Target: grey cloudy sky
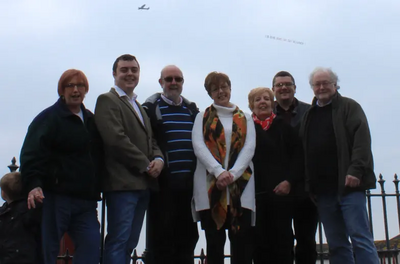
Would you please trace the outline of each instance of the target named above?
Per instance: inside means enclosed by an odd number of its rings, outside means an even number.
[[[244,1],[212,0],[105,0],[89,1],[1,0],[0,5],[0,78],[1,82],[0,111],[1,136],[0,141],[0,154],[1,172],[5,173],[12,157],[18,157],[27,128],[31,121],[40,111],[57,101],[57,82],[62,73],[69,68],[76,68],[84,71],[89,80],[90,87],[85,102],[86,107],[93,110],[98,95],[107,91],[113,84],[111,67],[116,57],[127,52],[137,56],[141,67],[140,83],[135,91],[139,96],[138,100],[142,102],[153,93],[161,91],[157,81],[162,67],[173,63],[182,68],[185,79],[183,95],[196,102],[202,110],[212,102],[203,88],[204,77],[211,71],[217,70],[228,74],[232,82],[232,102],[247,110],[247,96],[250,89],[260,86],[271,87],[272,76],[282,69],[292,73],[296,80],[298,99],[311,103],[313,95],[308,82],[308,75],[317,66],[331,67],[339,76],[342,95],[353,98],[363,106],[369,120],[372,135],[376,172],[383,174],[388,181],[393,179],[393,174],[398,172],[400,156],[398,135],[399,123],[397,103],[400,98],[400,91],[398,82],[400,54],[400,15],[400,0],[340,0],[330,1],[308,0],[284,0],[280,1],[262,0]],[[399,233],[396,213],[390,219],[392,236]],[[274,40],[265,36],[273,36],[303,42],[303,45]],[[383,239],[383,228],[375,227],[376,238]],[[139,11],[138,7],[145,3],[151,8],[147,11]],[[379,203],[375,202],[377,217],[381,218]],[[394,191],[392,184],[388,182],[387,191]],[[393,203],[389,209],[395,212],[397,206]]]

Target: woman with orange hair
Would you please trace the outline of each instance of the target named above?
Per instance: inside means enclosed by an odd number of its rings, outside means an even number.
[[[97,202],[100,198],[99,178],[102,150],[102,144],[94,122],[94,115],[84,107],[83,101],[89,89],[87,78],[82,71],[71,69],[63,73],[58,84],[58,90],[59,98],[55,104],[42,111],[30,124],[21,152],[21,176],[28,194],[28,208],[35,208],[38,203],[42,203],[42,238],[43,258],[45,264],[55,264],[57,258],[60,240],[64,233],[68,232],[75,245],[74,264],[98,264],[100,255],[99,248],[100,238],[97,216]]]

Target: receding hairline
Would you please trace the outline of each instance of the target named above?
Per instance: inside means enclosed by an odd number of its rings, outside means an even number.
[[[169,65],[165,66],[161,71],[160,76],[161,79],[163,77],[163,73],[167,70],[172,69],[176,69],[180,72],[182,77],[183,77],[183,73],[181,69],[175,65]]]

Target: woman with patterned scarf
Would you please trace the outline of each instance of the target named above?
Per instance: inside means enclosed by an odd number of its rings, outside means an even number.
[[[244,113],[235,105],[230,102],[231,90],[231,83],[227,74],[212,72],[205,78],[205,87],[209,95],[215,102],[203,112],[198,114],[195,121],[192,134],[192,139],[194,151],[197,157],[197,165],[194,177],[194,208],[205,232],[207,243],[207,264],[224,264],[224,246],[226,238],[226,228],[229,234],[231,249],[231,264],[243,264],[252,263],[252,244],[250,229],[254,222],[255,203],[254,182],[252,160],[255,148],[255,133],[253,120],[250,115]]]
[[[256,149],[253,159],[255,175],[256,205],[257,210],[254,243],[254,264],[274,263],[285,264],[293,264],[292,252],[293,248],[292,215],[292,197],[289,195],[291,188],[299,179],[293,177],[293,175],[300,175],[296,171],[301,168],[302,163],[301,156],[301,145],[293,128],[285,123],[283,119],[277,117],[273,112],[274,96],[272,91],[268,88],[256,88],[251,90],[248,97],[250,110],[253,112],[252,116],[255,124],[256,136]]]

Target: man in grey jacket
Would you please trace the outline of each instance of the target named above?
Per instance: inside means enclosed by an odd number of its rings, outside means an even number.
[[[301,125],[300,132],[304,147],[306,170],[306,186],[316,198],[320,218],[323,224],[330,252],[330,260],[332,264],[346,263],[378,264],[379,260],[369,227],[366,205],[366,198],[365,191],[376,187],[376,179],[373,169],[373,159],[371,149],[371,139],[367,119],[360,105],[355,101],[349,98],[343,97],[338,93],[338,76],[329,68],[317,68],[311,73],[309,81],[315,95],[311,108],[306,114]]]

